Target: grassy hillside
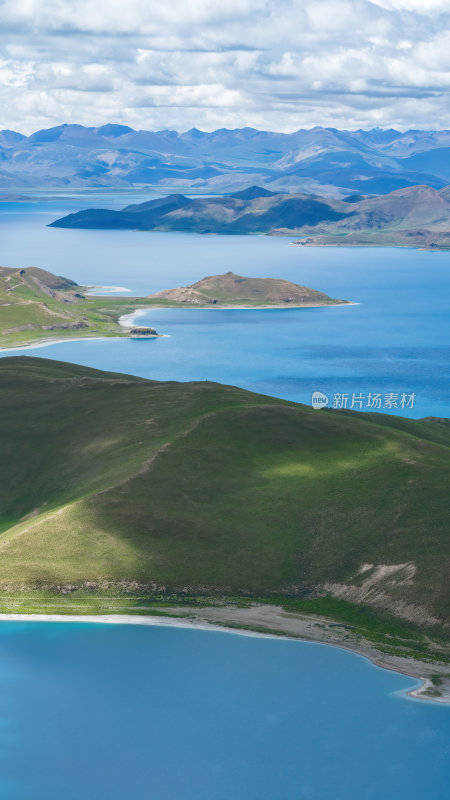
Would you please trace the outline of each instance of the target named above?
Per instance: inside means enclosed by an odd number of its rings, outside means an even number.
[[[0,267],[0,348],[6,348],[36,342],[43,339],[56,339],[85,336],[123,335],[123,330],[117,325],[118,317],[146,303],[141,299],[91,297],[85,296],[82,289],[69,279],[54,275],[42,269],[31,267],[23,269]]]
[[[330,410],[315,411],[304,406],[213,383],[160,383],[37,358],[14,357],[0,360],[0,439],[0,591],[10,595],[23,591],[90,592],[93,596],[104,591],[175,594],[298,598],[302,603],[329,596],[409,621],[443,635],[448,629],[448,557],[447,514],[450,426],[440,422],[403,420],[382,415]]]
[[[254,234],[267,233],[303,235],[308,238],[307,244],[333,244],[404,245],[426,247],[450,247],[450,198],[448,186],[438,191],[426,185],[414,185],[374,197],[349,198],[350,202],[303,194],[272,193],[255,186],[230,196],[191,198],[178,194],[127,207],[120,211],[104,209],[89,209],[68,215],[51,223],[56,227],[180,231],[223,234]]]

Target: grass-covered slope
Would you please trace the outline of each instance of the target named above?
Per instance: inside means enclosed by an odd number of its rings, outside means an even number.
[[[123,331],[117,323],[120,315],[133,310],[144,303],[141,299],[90,297],[83,294],[83,289],[71,280],[53,274],[43,269],[31,267],[23,269],[0,267],[0,348],[6,348],[28,344],[42,340],[78,337],[122,335]]]
[[[77,303],[76,286],[72,281],[52,274],[38,268],[16,269],[0,267],[0,334],[4,336],[38,328],[42,330],[56,328],[65,329],[77,326],[82,327],[86,325],[80,317],[63,308],[64,299]]]
[[[13,593],[19,590],[84,587],[94,592],[110,587],[137,587],[142,594],[158,591],[261,596],[334,596],[441,629],[448,612],[448,543],[446,519],[450,432],[445,423],[404,421],[385,416],[326,410],[316,412],[307,407],[208,382],[160,383],[37,358],[14,357],[0,360],[0,530],[0,590]]]

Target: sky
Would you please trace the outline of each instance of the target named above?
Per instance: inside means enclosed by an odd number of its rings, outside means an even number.
[[[287,132],[319,125],[348,129],[382,127],[435,129],[450,128],[450,0],[169,0],[0,0],[0,126],[26,133],[68,122],[95,126],[110,122],[126,124],[138,129],[210,130],[248,126]]]

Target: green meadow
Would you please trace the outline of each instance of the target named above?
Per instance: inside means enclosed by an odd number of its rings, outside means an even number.
[[[345,411],[321,410],[209,382],[163,383],[37,358],[13,357],[0,360],[0,606],[2,610],[45,608],[53,596],[58,606],[79,614],[79,608],[141,608],[169,598],[171,603],[190,598],[275,600],[346,622],[350,609],[370,609],[369,628],[387,617],[442,639],[448,631],[448,541],[446,520],[450,433],[447,423]]]

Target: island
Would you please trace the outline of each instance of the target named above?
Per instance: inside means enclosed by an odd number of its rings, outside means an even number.
[[[101,209],[88,209],[67,215],[51,223],[49,227],[93,229],[124,229],[144,231],[186,231],[204,234],[269,234],[301,237],[296,243],[306,246],[326,245],[341,246],[406,246],[432,250],[450,248],[450,186],[437,190],[426,184],[398,189],[388,194],[373,196],[350,195],[341,199],[297,193],[273,192],[261,187],[253,186],[231,195],[189,198],[179,193],[127,206],[121,210]]]
[[[144,339],[155,338],[160,336],[154,328],[146,326],[141,326],[137,327],[132,327],[129,331],[129,337],[135,339]]]
[[[322,292],[279,279],[255,278],[244,278],[233,273],[205,278],[191,286],[158,292],[147,297],[89,295],[89,287],[80,287],[72,280],[35,267],[20,269],[0,267],[0,348],[3,349],[76,338],[109,337],[128,336],[134,339],[154,339],[161,335],[153,328],[135,325],[133,321],[134,311],[157,307],[246,307],[250,308],[289,307],[314,307],[347,304],[342,300],[334,300]]]
[[[448,518],[450,424],[446,421],[409,419],[375,413],[314,408],[211,382],[161,382],[44,359],[12,356],[0,359],[0,530],[0,613],[168,615],[192,624],[209,623],[326,642],[355,650],[390,668],[427,679],[422,691],[436,700],[449,699],[449,647]]]

